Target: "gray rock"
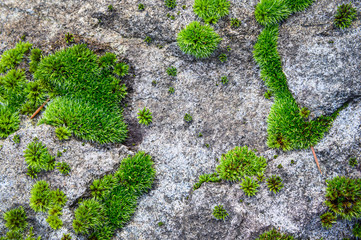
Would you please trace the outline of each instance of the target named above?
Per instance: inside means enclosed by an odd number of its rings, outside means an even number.
[[[361,70],[357,65],[360,61],[360,20],[356,20],[350,29],[342,31],[332,28],[332,22],[337,6],[345,1],[319,0],[306,11],[293,15],[280,26],[279,50],[290,89],[299,104],[312,110],[313,117],[323,114],[329,114],[349,100],[351,104],[342,112],[325,138],[315,147],[324,175],[319,174],[310,150],[294,151],[286,153],[268,149],[266,144],[267,134],[267,116],[273,101],[263,97],[266,88],[259,76],[259,69],[253,60],[252,51],[261,28],[253,17],[254,8],[258,1],[231,1],[230,15],[215,25],[215,29],[223,39],[218,50],[207,60],[197,60],[182,53],[176,45],[176,33],[191,21],[197,19],[191,8],[193,1],[178,2],[176,10],[167,10],[162,1],[147,0],[144,12],[137,11],[138,1],[24,1],[6,0],[0,3],[0,51],[13,47],[23,33],[27,33],[26,39],[49,53],[66,46],[62,37],[68,32],[74,33],[77,41],[86,43],[99,54],[109,49],[130,63],[132,74],[124,79],[129,89],[128,106],[125,110],[125,117],[130,126],[131,136],[127,143],[134,150],[144,150],[154,157],[157,175],[154,187],[149,193],[140,198],[138,208],[131,222],[116,234],[115,239],[252,239],[273,226],[302,239],[340,239],[351,236],[350,226],[354,223],[339,220],[331,230],[326,230],[321,227],[319,216],[327,210],[323,204],[326,185],[324,181],[337,175],[360,177],[360,170],[348,167],[348,159],[352,156],[360,158],[360,117],[361,113],[359,76]],[[21,204],[30,212],[28,207],[29,191],[33,183],[25,174],[25,165],[22,152],[35,133],[55,154],[58,149],[72,148],[61,157],[72,166],[73,171],[71,177],[63,177],[56,171],[43,174],[40,178],[48,180],[53,188],[59,187],[66,192],[70,200],[64,210],[63,220],[65,224],[61,231],[52,231],[45,221],[45,215],[31,213],[31,222],[44,239],[59,239],[63,232],[72,232],[71,221],[76,199],[88,196],[87,188],[92,180],[116,169],[120,160],[130,152],[123,146],[110,146],[106,149],[96,147],[73,140],[62,143],[54,138],[53,128],[44,126],[32,127],[24,122],[18,133],[22,139],[19,147],[13,145],[10,137],[3,142],[4,147],[0,154],[2,163],[1,176],[1,212]],[[210,183],[193,192],[192,188],[200,174],[213,172],[218,164],[217,158],[234,147],[247,145],[270,160],[265,176],[280,175],[284,180],[285,187],[276,195],[269,193],[264,182],[255,197],[246,198],[237,183]],[[153,123],[147,127],[137,125],[137,111],[145,106],[153,112]],[[211,214],[214,206],[223,203],[230,216],[225,222],[214,219]],[[239,29],[230,29],[229,18],[238,17],[242,23]],[[166,68],[174,65],[178,71],[178,77],[167,76]],[[186,112],[192,115],[194,121],[189,124],[182,121]],[[227,53],[228,61],[221,64],[218,59],[220,53]],[[223,87],[219,79],[226,74],[230,81]],[[144,42],[145,36],[151,36],[154,41],[149,45]],[[174,22],[166,17],[167,12],[176,16]],[[114,6],[115,12],[106,11],[109,4]],[[172,96],[167,91],[171,86],[176,89]],[[360,2],[353,0],[353,4],[360,11]],[[157,222],[165,222],[160,228]],[[282,169],[276,168],[280,164],[284,165]],[[295,165],[290,164],[292,159],[296,161]],[[152,87],[153,79],[158,83]],[[227,52],[227,45],[233,50]],[[201,131],[204,137],[197,137]],[[280,157],[272,159],[276,153]]]

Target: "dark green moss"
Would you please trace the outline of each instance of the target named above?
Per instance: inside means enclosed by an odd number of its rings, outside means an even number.
[[[229,215],[227,211],[224,209],[223,205],[218,205],[214,207],[213,212],[214,213],[212,213],[214,217],[218,220],[225,220],[228,216]]]

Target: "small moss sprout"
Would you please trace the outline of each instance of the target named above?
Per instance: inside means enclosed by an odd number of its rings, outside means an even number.
[[[149,109],[148,110],[145,106],[143,110],[139,110],[138,115],[139,123],[145,125],[149,125],[152,121],[152,114]]]
[[[60,140],[68,140],[72,133],[71,130],[66,127],[62,126],[55,128],[55,133],[56,137]]]
[[[284,187],[283,183],[283,179],[282,181],[281,177],[274,175],[270,176],[272,177],[267,178],[266,183],[267,181],[267,185],[269,189],[269,190],[275,193],[277,193]]]
[[[141,11],[143,11],[145,8],[144,4],[140,3],[138,6],[138,10]]]
[[[324,213],[324,214],[320,216],[322,226],[327,229],[331,228],[334,223],[336,223],[336,219],[337,220],[335,215],[330,212],[328,212]]]
[[[169,67],[167,69],[167,74],[170,76],[175,76],[173,77],[177,76],[177,68],[176,68],[173,66]]]
[[[191,123],[193,120],[192,116],[188,113],[186,113],[184,117],[184,121],[188,123]]]
[[[222,76],[221,79],[221,83],[224,85],[228,84],[229,81],[227,76]]]
[[[20,207],[12,209],[6,212],[5,212],[3,216],[5,221],[5,225],[8,229],[16,231],[20,231],[24,230],[27,226],[28,224],[26,220],[27,220],[27,217],[25,212],[22,206],[20,206]]]
[[[351,26],[353,20],[356,19],[357,12],[355,8],[353,7],[351,3],[347,3],[349,4],[343,4],[338,7],[337,12],[334,19],[334,25],[339,28],[342,29],[347,28]]]
[[[60,162],[56,163],[56,168],[58,169],[60,173],[64,175],[68,175],[71,169],[68,163],[64,162]]]
[[[195,0],[193,7],[194,13],[199,17],[203,19],[205,23],[213,23],[213,24],[217,23],[219,19],[229,14],[229,12],[230,2],[226,0]]]
[[[223,63],[227,61],[227,55],[223,53],[221,54],[220,54],[218,58],[219,58],[220,62]]]
[[[230,23],[231,27],[237,29],[235,28],[239,28],[241,23],[239,19],[235,18],[231,18]]]
[[[176,6],[177,5],[176,0],[165,0],[165,4],[167,8],[172,9],[174,9]]]
[[[214,217],[218,220],[225,220],[229,214],[228,213],[224,208],[223,205],[218,205],[214,207],[213,212],[214,213],[212,213]]]
[[[246,195],[250,197],[250,196],[254,196],[258,191],[259,184],[253,179],[247,176],[243,180],[240,185],[242,190],[243,190]]]

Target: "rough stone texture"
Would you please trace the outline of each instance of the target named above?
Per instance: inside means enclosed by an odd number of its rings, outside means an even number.
[[[176,45],[176,34],[183,26],[196,19],[191,7],[194,1],[186,0],[179,1],[176,10],[167,10],[162,1],[152,0],[145,2],[145,12],[137,11],[138,2],[134,0],[126,1],[64,1],[60,0],[44,1],[37,0],[27,1],[4,0],[0,4],[0,51],[11,48],[25,32],[26,39],[47,52],[51,52],[65,46],[63,39],[65,32],[76,33],[76,41],[88,42],[92,48],[100,53],[107,49],[115,52],[131,64],[131,75],[125,79],[130,91],[125,117],[130,124],[133,135],[127,144],[135,150],[144,150],[154,157],[157,175],[153,190],[141,198],[136,212],[131,222],[123,229],[118,231],[114,239],[252,239],[273,226],[302,239],[341,239],[349,236],[352,222],[340,221],[330,230],[321,229],[319,217],[327,209],[323,205],[325,190],[325,180],[337,175],[360,177],[360,169],[348,167],[348,159],[352,156],[360,157],[360,122],[361,116],[360,85],[360,20],[355,21],[350,29],[342,31],[332,28],[332,18],[338,5],[349,1],[318,0],[308,11],[292,15],[280,28],[279,48],[290,89],[301,106],[310,107],[314,116],[331,113],[345,102],[351,101],[350,106],[341,112],[327,136],[315,147],[324,175],[320,176],[310,150],[286,153],[269,150],[266,144],[267,116],[273,101],[264,99],[263,95],[266,90],[252,56],[253,47],[262,28],[255,21],[253,15],[254,8],[258,1],[231,1],[230,15],[214,27],[223,39],[219,49],[208,60],[197,60],[182,53]],[[253,198],[245,197],[237,184],[222,183],[206,184],[193,193],[192,187],[200,174],[213,172],[218,163],[216,159],[233,147],[247,145],[269,159],[266,175],[278,174],[284,179],[285,187],[278,195],[270,194],[263,182],[259,193]],[[123,147],[110,146],[108,150],[101,149],[72,140],[63,144],[55,140],[51,128],[43,126],[27,129],[23,123],[21,137],[40,131],[39,138],[55,150],[65,145],[77,149],[78,175],[71,176],[74,180],[62,182],[65,178],[55,173],[46,173],[42,177],[49,180],[53,187],[61,187],[72,196],[72,201],[86,193],[86,189],[92,179],[116,168],[120,159],[129,152]],[[16,190],[19,195],[11,202],[6,199],[6,205],[1,206],[3,211],[17,204],[27,204],[32,183],[25,175],[25,164],[21,156],[24,146],[23,139],[20,146],[6,155],[8,164],[2,164],[1,180],[10,177],[26,186]],[[47,239],[59,239],[60,233],[49,230],[43,216],[32,215],[38,231]],[[153,112],[153,124],[147,127],[136,128],[137,111],[145,106]],[[215,220],[210,214],[216,204],[223,204],[231,216],[224,222]],[[59,232],[72,231],[70,224],[73,207],[64,209],[65,227]],[[229,20],[233,16],[243,21],[239,29],[230,29]],[[168,66],[178,67],[178,77],[170,77],[165,73]],[[221,64],[216,56],[223,52],[228,54],[228,61]],[[193,122],[189,125],[182,120],[186,112],[193,116]],[[1,153],[4,157],[4,150],[15,148],[8,138]],[[223,87],[219,78],[228,74],[229,84]],[[3,173],[8,169],[21,169],[16,179],[14,173]],[[154,41],[148,45],[143,41],[146,36],[151,36]],[[95,161],[90,160],[91,155],[108,156]],[[167,12],[176,16],[174,22],[166,17]],[[76,191],[69,189],[73,183],[80,184]],[[114,6],[115,12],[106,12],[109,4]],[[172,96],[168,91],[170,85],[176,89]],[[352,1],[360,12],[360,1]],[[289,165],[292,158],[296,161],[296,165]],[[63,157],[72,162],[72,155]],[[156,224],[161,221],[165,223],[161,228]],[[226,51],[227,46],[231,47],[231,52]],[[281,163],[284,169],[276,168]],[[153,79],[158,83],[152,87]],[[204,137],[197,137],[200,131]],[[276,153],[280,157],[272,159]],[[2,187],[9,192],[10,187]],[[4,180],[7,186],[11,183]]]

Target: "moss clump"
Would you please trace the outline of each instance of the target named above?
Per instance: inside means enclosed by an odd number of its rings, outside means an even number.
[[[240,185],[242,190],[243,190],[246,195],[250,197],[250,196],[254,196],[258,191],[257,189],[259,186],[259,184],[253,179],[247,176],[245,178]]]
[[[193,189],[195,190],[199,188],[203,183],[208,182],[218,182],[222,180],[219,177],[217,173],[213,173],[211,174],[204,174],[199,176],[199,178],[198,182],[194,184]]]
[[[283,234],[278,231],[274,229],[273,229],[269,231],[264,233],[257,238],[256,240],[294,240],[294,237]]]
[[[173,66],[169,67],[167,69],[167,74],[170,76],[175,76],[173,77],[177,76],[177,69]]]
[[[361,223],[356,223],[353,228],[352,232],[354,236],[354,237],[359,238],[361,238]]]
[[[71,169],[68,163],[64,162],[60,162],[56,163],[56,168],[58,169],[60,173],[64,175],[68,175]]]
[[[53,215],[49,215],[47,219],[46,220],[51,228],[55,229],[56,230],[62,227],[63,223],[61,219],[57,216]]]
[[[347,178],[343,176],[341,177],[338,176],[330,180],[326,180],[327,185],[326,192],[326,198],[325,203],[329,208],[331,210],[337,215],[341,216],[342,218],[350,220],[354,218],[361,218],[361,179],[353,179]]]
[[[176,6],[177,5],[176,0],[165,0],[165,4],[167,8],[172,9],[174,9]]]
[[[242,147],[236,147],[232,150],[223,155],[220,161],[220,165],[217,166],[217,171],[221,179],[229,181],[238,181],[245,176],[253,176],[260,172],[263,172],[267,165],[266,159],[262,157],[258,157],[253,151],[249,150],[247,146]]]
[[[282,70],[281,60],[277,50],[278,28],[277,24],[265,28],[260,35],[254,49],[254,57],[261,68],[261,77],[265,82],[268,87],[274,94],[274,103],[270,111],[268,119],[268,136],[267,145],[271,148],[280,148],[285,151],[293,149],[301,149],[308,148],[315,145],[324,135],[328,130],[342,108],[338,110],[330,116],[322,116],[312,121],[306,121],[303,115],[300,114],[300,110],[287,85],[287,80],[285,75]]]
[[[212,213],[214,217],[218,220],[225,220],[228,215],[229,215],[225,209],[224,209],[223,205],[218,205],[214,207],[213,213]]]
[[[149,109],[148,110],[145,106],[143,110],[139,110],[138,114],[139,124],[148,125],[152,122],[152,114]]]
[[[273,193],[277,193],[284,187],[283,183],[283,179],[282,181],[281,177],[274,175],[273,175],[266,180],[268,188],[270,189],[268,190],[275,192]]]
[[[230,23],[232,24],[230,24],[232,28],[239,28],[241,23],[239,19],[235,18],[231,18]]]
[[[326,213],[320,216],[322,226],[327,229],[331,228],[334,223],[336,223],[336,216],[329,212],[326,212]]]
[[[25,161],[27,164],[29,169],[34,172],[37,173],[43,170],[47,171],[52,170],[54,169],[55,159],[54,157],[50,155],[47,149],[43,143],[37,140],[34,140],[34,141],[28,144],[27,148],[24,152]]]
[[[139,152],[134,156],[123,159],[119,168],[115,174],[111,175],[106,175],[104,178],[95,180],[90,188],[94,199],[83,201],[75,212],[75,218],[73,222],[73,227],[76,233],[84,234],[89,236],[89,238],[102,239],[111,239],[116,228],[121,228],[128,222],[135,211],[138,197],[139,197],[150,189],[154,180],[155,174],[151,157],[143,152]]]
[[[195,0],[193,7],[194,12],[197,16],[201,18],[207,23],[217,23],[219,19],[229,14],[229,12],[230,2],[226,0]]]
[[[183,52],[187,54],[191,55],[197,58],[206,58],[210,56],[217,48],[219,43],[220,43],[221,39],[217,33],[215,33],[212,27],[207,25],[201,25],[201,23],[197,21],[193,21],[185,28],[181,30],[178,34],[177,39],[178,45]]]
[[[42,56],[42,51],[40,49],[36,48],[35,48],[31,50],[30,61],[29,66],[30,64],[29,71],[33,73],[35,72],[40,61]]]
[[[23,207],[19,207],[10,210],[4,213],[3,217],[6,222],[5,225],[8,229],[16,231],[20,231],[24,230],[27,226],[28,224],[26,220],[27,220],[27,217]]]
[[[55,130],[56,137],[60,140],[68,140],[71,135],[71,129],[70,131],[67,127],[59,126],[61,127],[57,127]]]
[[[16,44],[15,48],[11,49],[8,50],[3,53],[0,60],[0,73],[4,73],[9,70],[14,68],[23,60],[24,54],[28,52],[32,46],[33,45],[27,42],[21,42],[20,40],[20,42]]]
[[[276,24],[285,19],[291,14],[291,11],[285,3],[285,0],[261,0],[257,5],[255,11],[255,17],[258,22],[259,23],[264,26]]]
[[[227,55],[223,53],[221,54],[220,54],[218,58],[219,58],[220,62],[223,63],[227,61]]]
[[[350,2],[349,4],[343,4],[338,7],[337,12],[335,16],[334,21],[335,26],[342,29],[347,28],[351,26],[353,20],[356,19],[357,12],[355,8],[353,8]]]

